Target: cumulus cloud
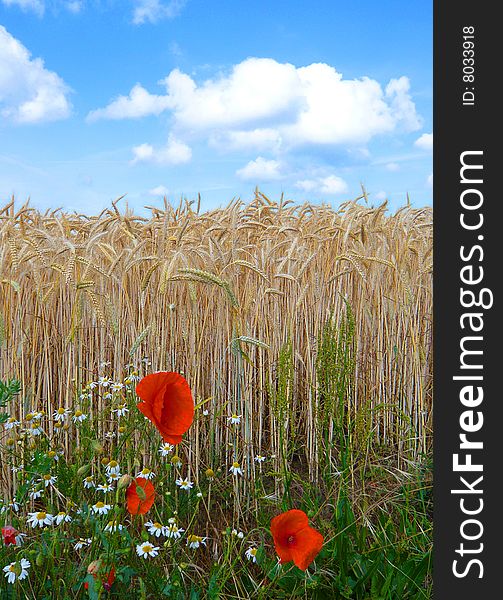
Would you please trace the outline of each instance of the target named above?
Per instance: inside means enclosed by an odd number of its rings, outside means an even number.
[[[390,171],[391,172],[395,172],[400,170],[400,166],[398,163],[394,162],[390,162],[385,165],[386,170]]]
[[[155,23],[164,19],[172,19],[178,16],[186,4],[186,0],[172,0],[168,2],[162,2],[159,0],[135,0],[135,6],[133,14],[133,24]]]
[[[32,58],[28,50],[2,26],[0,26],[0,113],[4,119],[19,123],[33,123],[63,119],[70,115],[71,107],[68,96],[70,90],[61,78],[54,72],[47,70],[42,59],[38,58]]]
[[[176,68],[160,83],[167,89],[164,96],[151,96],[143,87],[145,105],[149,99],[153,105],[148,114],[157,114],[160,109],[171,112],[174,126],[179,131],[198,132],[216,145],[220,142],[222,148],[283,148],[288,149],[305,144],[362,146],[375,136],[400,130],[411,131],[419,129],[421,122],[410,94],[410,81],[405,77],[390,80],[384,90],[379,82],[369,78],[346,79],[330,65],[319,63],[300,68],[288,63],[281,63],[269,58],[248,58],[232,68],[230,72],[198,84],[192,77]],[[117,99],[109,105],[92,113],[111,118],[130,118],[135,115],[126,109],[126,102],[121,117]],[[126,99],[131,99],[134,89]]]
[[[310,179],[300,180],[295,183],[295,187],[305,192],[315,192],[330,195],[334,195],[344,193],[348,191],[347,183],[340,177],[335,175],[331,175],[327,176]]]
[[[414,146],[426,151],[433,151],[433,133],[424,133],[414,142]]]
[[[258,128],[246,131],[244,130],[217,132],[211,135],[209,141],[212,146],[219,148],[224,148],[227,150],[252,149],[262,151],[279,151],[282,144],[282,140],[281,135],[278,130],[271,128]]]
[[[168,188],[162,185],[159,185],[154,188],[150,189],[148,193],[152,196],[164,196],[168,195],[169,191]]]
[[[140,85],[136,84],[132,89],[128,96],[119,96],[106,107],[102,109],[98,109],[90,112],[87,118],[90,122],[102,119],[108,119],[117,120],[129,118],[137,118],[152,115],[158,115],[165,110],[169,105],[169,99],[164,96],[160,96],[151,94]]]
[[[277,180],[281,178],[281,163],[276,160],[269,160],[259,156],[257,159],[250,161],[242,168],[236,171],[236,175],[243,180],[261,182]]]
[[[142,144],[132,148],[134,157],[131,163],[136,164],[142,162],[148,162],[161,165],[177,165],[186,163],[190,161],[192,157],[192,152],[190,147],[176,138],[170,134],[166,145],[159,148],[155,148],[151,145],[147,143]]]

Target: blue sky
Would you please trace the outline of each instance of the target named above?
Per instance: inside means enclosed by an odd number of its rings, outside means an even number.
[[[408,192],[415,207],[432,203],[432,1],[303,1],[207,2],[197,0],[0,0],[0,205],[14,193],[20,203],[29,198],[40,209],[63,207],[88,213],[98,211],[122,194],[138,212],[146,205],[158,205],[165,194],[172,203],[201,193],[203,209],[226,204],[235,196],[250,200],[256,186],[273,199],[282,193],[297,201],[327,202],[336,205],[359,194],[363,183],[375,205],[387,197],[393,209],[404,204]]]

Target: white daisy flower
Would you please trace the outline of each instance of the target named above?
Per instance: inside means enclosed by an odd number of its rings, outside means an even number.
[[[100,501],[99,501],[91,507],[93,511],[96,514],[105,515],[112,509],[111,505],[106,504]]]
[[[67,513],[62,511],[55,515],[54,520],[57,526],[64,522],[68,523],[72,521],[72,517]]]
[[[170,462],[174,467],[179,468],[182,466],[182,462],[179,456],[175,454],[176,455],[173,455]]]
[[[125,403],[118,405],[118,407],[117,408],[112,410],[112,413],[114,413],[119,417],[127,416],[126,415],[129,411],[129,410],[126,403]]]
[[[92,398],[92,395],[93,394],[84,392],[79,395],[79,399],[82,400],[88,400]]]
[[[232,424],[240,424],[241,419],[241,415],[233,414],[228,418],[228,422]]]
[[[32,528],[34,528],[38,526],[42,528],[46,525],[51,525],[54,519],[53,515],[42,511],[38,512],[28,513],[29,517],[27,520],[27,523],[31,524]]]
[[[107,388],[105,387],[109,387],[111,383],[111,379],[103,376],[100,376],[98,380],[98,385]]]
[[[95,487],[95,483],[93,477],[91,476],[87,476],[83,481],[84,488],[89,489],[91,489]]]
[[[136,551],[139,557],[142,557],[146,559],[149,557],[156,557],[158,554],[159,547],[153,546],[147,542],[145,542],[136,546]]]
[[[31,564],[27,559],[23,558],[19,561],[13,562],[3,568],[6,577],[9,584],[13,584],[17,580],[21,580],[25,579],[28,575],[28,569],[30,568]]]
[[[197,549],[199,548],[201,544],[206,545],[206,543],[207,537],[202,537],[192,534],[187,537],[187,545],[192,549]]]
[[[88,416],[78,409],[78,411],[77,409],[72,417],[73,423],[82,422],[88,418]]]
[[[29,435],[36,436],[43,434],[43,430],[40,426],[35,423],[32,423],[31,427],[29,429],[25,430]]]
[[[241,531],[236,530],[238,529],[233,529],[231,533],[235,536],[239,538],[239,539],[243,539],[244,537],[244,533]]]
[[[168,519],[168,525],[166,528],[166,536],[169,538],[180,539],[181,535],[185,530],[181,528],[178,527],[176,523],[176,519],[172,517],[172,518]]]
[[[99,383],[93,381],[88,383],[87,387],[92,390],[98,387]]]
[[[148,521],[145,524],[150,535],[153,535],[157,537],[160,537],[161,535],[166,536],[167,534],[167,527],[157,522]]]
[[[20,464],[17,466],[12,466],[11,469],[12,472],[15,473],[19,472],[24,470],[24,464]]]
[[[57,477],[49,474],[45,474],[39,481],[39,483],[43,483],[46,488],[52,485],[57,481]]]
[[[115,382],[111,384],[111,390],[114,392],[119,392],[124,388],[124,384],[120,382]],[[123,407],[127,406],[124,403]],[[126,411],[127,412],[128,412],[127,408]]]
[[[30,499],[32,500],[39,499],[42,495],[43,494],[43,490],[41,489],[32,489],[29,494]]]
[[[107,524],[104,529],[104,530],[108,532],[113,533],[117,531],[121,531],[124,528],[122,524],[121,524],[116,520],[112,520],[107,523]]]
[[[116,460],[110,460],[106,466],[106,471],[107,475],[114,474],[120,474],[120,466]]]
[[[108,483],[117,482],[122,476],[120,472],[118,473],[110,473],[107,477]]]
[[[150,366],[152,364],[149,358],[147,357],[143,357],[141,360],[142,363],[146,366]]]
[[[7,504],[2,506],[0,509],[0,514],[3,514],[10,510],[14,512],[18,512],[19,510],[19,504],[15,501],[11,501],[13,502],[8,502]]]
[[[63,422],[71,412],[70,410],[66,408],[60,407],[53,414],[53,418],[57,421]]]
[[[245,555],[248,560],[252,560],[253,563],[256,563],[256,560],[257,548],[253,547],[251,547],[246,550]]]
[[[261,463],[265,461],[266,459],[266,457],[261,455],[258,455],[254,457],[254,459],[257,463]]]
[[[11,417],[4,423],[5,430],[6,429],[11,429],[20,425],[21,425],[21,422],[16,419],[17,418]]]
[[[92,544],[92,538],[79,538],[79,540],[74,544],[74,548],[75,550],[79,550]]]
[[[103,394],[103,399],[110,400],[108,399],[112,399],[113,396],[111,392],[107,392]]]
[[[233,475],[243,475],[243,472],[238,462],[234,461],[232,465],[229,470]]]
[[[136,371],[132,371],[124,380],[125,383],[128,384],[134,383],[140,380],[140,378],[137,372]]]
[[[106,433],[105,436],[108,439],[114,439],[116,436],[116,432],[110,431]]]
[[[24,538],[27,537],[27,534],[20,532],[15,537],[16,546],[20,546],[24,544]]]
[[[99,484],[96,488],[97,491],[100,491],[104,493],[105,494],[113,491],[114,489],[114,487],[110,484]]]
[[[189,490],[194,486],[193,482],[192,482],[187,479],[178,478],[175,483],[179,487],[184,490]]]
[[[172,451],[174,447],[173,445],[166,442],[161,445],[159,449],[159,453],[162,457],[166,457]]]
[[[41,420],[45,414],[45,412],[43,411],[36,411],[35,413],[34,411],[32,418],[35,420]]]
[[[149,469],[147,468],[143,468],[136,476],[136,477],[140,477],[146,479],[151,479],[155,478],[155,473]]]
[[[208,409],[204,409],[202,412],[203,416],[207,416],[209,415],[209,411]]]

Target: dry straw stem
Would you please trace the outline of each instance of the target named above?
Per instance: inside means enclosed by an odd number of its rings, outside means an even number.
[[[177,207],[152,208],[150,218],[138,217],[126,207],[122,213],[116,204],[95,217],[57,211],[42,213],[24,204],[18,211],[13,202],[0,211],[0,321],[2,325],[0,375],[21,379],[25,401],[13,408],[18,418],[37,407],[51,413],[56,405],[72,405],[79,388],[93,377],[102,361],[111,361],[110,373],[120,378],[125,364],[149,355],[153,369],[183,371],[198,398],[212,398],[205,406],[213,413],[214,443],[223,445],[230,440],[226,417],[233,412],[244,415],[242,461],[250,475],[256,453],[280,455],[276,418],[268,390],[274,387],[280,350],[291,344],[294,375],[290,391],[289,419],[295,424],[295,446],[314,471],[323,448],[316,447],[316,349],[321,330],[332,314],[339,320],[348,301],[354,315],[356,348],[355,381],[346,400],[349,414],[355,416],[366,409],[373,437],[394,449],[397,468],[429,449],[432,397],[432,301],[431,276],[432,210],[406,206],[391,215],[383,205],[373,208],[352,200],[336,210],[331,206],[272,201],[258,191],[250,203],[234,200],[224,208],[201,212],[184,201]],[[210,464],[212,451],[200,431],[196,470]],[[236,343],[247,354],[244,362],[236,352]]]

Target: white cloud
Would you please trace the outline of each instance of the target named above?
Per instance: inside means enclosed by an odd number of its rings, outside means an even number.
[[[0,113],[5,119],[20,123],[32,123],[64,119],[70,115],[71,106],[67,97],[70,90],[61,78],[55,73],[46,69],[43,60],[39,58],[32,59],[28,50],[2,26],[0,26]]]
[[[414,142],[414,146],[426,151],[433,151],[433,133],[424,133]]]
[[[135,6],[133,14],[133,24],[155,23],[163,19],[172,19],[178,16],[186,4],[186,0],[171,0],[168,2],[162,2],[159,0],[135,0]]]
[[[25,12],[29,12],[30,11],[34,12],[40,16],[44,15],[45,8],[45,4],[44,0],[1,0],[4,5],[9,6],[17,6]]]
[[[282,144],[282,139],[278,130],[270,128],[259,128],[247,131],[242,130],[219,132],[215,133],[210,137],[209,141],[212,146],[229,150],[248,149],[273,151],[278,152]]]
[[[398,163],[394,162],[390,162],[385,165],[386,170],[390,171],[391,172],[395,172],[400,170],[400,166]]]
[[[432,173],[427,177],[426,184],[429,188],[433,188],[433,173]]]
[[[410,86],[410,82],[407,77],[403,76],[398,79],[391,79],[386,88],[386,97],[390,102],[390,108],[396,122],[401,124],[406,131],[413,131],[419,129],[422,123],[421,118],[417,115],[414,104],[409,94]]]
[[[256,159],[249,162],[242,168],[236,171],[236,175],[240,178],[247,181],[271,181],[281,179],[281,162],[274,160],[268,160],[260,156]]]
[[[33,12],[41,17],[44,15],[48,3],[44,0],[0,0],[0,2],[6,6],[17,6],[24,12]],[[54,0],[50,3],[50,7],[57,10],[60,6],[72,13],[79,13],[83,7],[83,0]]]
[[[169,191],[168,188],[162,185],[160,185],[156,187],[149,190],[149,195],[154,196],[164,196],[168,195]]]
[[[378,200],[386,200],[387,196],[387,195],[385,191],[380,191],[376,193],[374,197]]]
[[[295,183],[295,187],[305,192],[316,192],[324,194],[333,195],[344,193],[348,191],[347,183],[340,177],[335,175],[330,175],[325,177],[320,177],[313,179],[300,180]]]
[[[71,0],[73,1],[69,1],[65,2],[65,7],[68,11],[73,13],[76,14],[80,13],[83,7],[83,3],[82,0]]]
[[[298,68],[288,63],[280,63],[270,58],[249,58],[233,67],[230,72],[198,84],[192,77],[176,68],[160,83],[165,84],[167,93],[163,96],[153,96],[138,86],[144,93],[145,109],[138,114],[158,114],[162,109],[171,111],[175,128],[179,131],[191,131],[208,137],[213,145],[221,144],[222,148],[251,147],[267,149],[281,147],[286,149],[305,144],[363,146],[374,136],[401,130],[410,131],[420,127],[420,120],[409,93],[410,83],[406,76],[390,80],[384,91],[379,82],[367,77],[347,80],[330,65],[320,63]],[[136,116],[134,112],[125,110],[122,117],[116,111],[119,100],[130,100],[135,87],[129,97],[116,99],[107,107],[93,112],[104,117],[124,118]]]
[[[191,148],[184,143],[178,140],[173,135],[169,135],[167,145],[156,149],[152,145],[145,143],[133,148],[134,159],[131,161],[133,165],[140,162],[149,162],[161,165],[177,165],[186,163],[190,161],[192,157],[192,153]]]
[[[165,110],[169,105],[169,99],[165,96],[152,95],[139,84],[136,84],[132,89],[129,96],[120,96],[114,100],[106,108],[91,111],[86,119],[91,122],[101,119],[106,119],[117,120],[129,118],[137,118],[152,115],[158,115]]]

